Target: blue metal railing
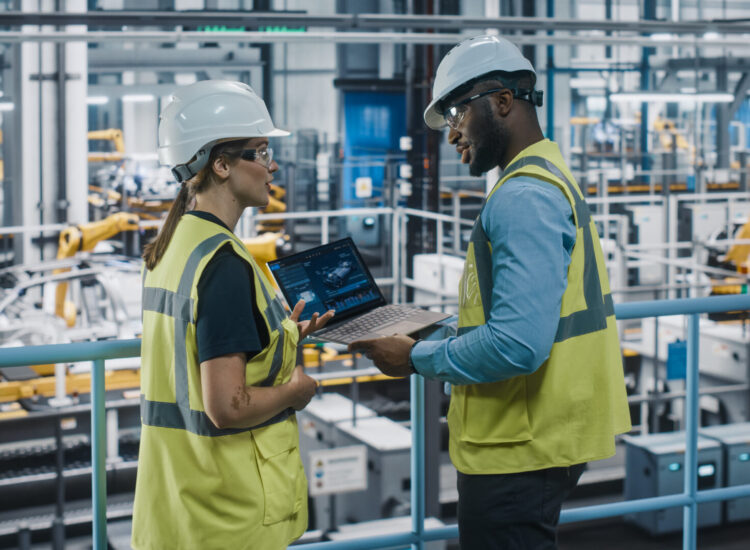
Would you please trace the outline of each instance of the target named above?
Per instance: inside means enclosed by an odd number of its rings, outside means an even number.
[[[688,356],[686,388],[686,450],[684,474],[684,491],[680,494],[563,510],[559,523],[570,523],[611,517],[638,512],[659,510],[679,506],[684,507],[683,550],[696,549],[697,520],[696,511],[698,503],[733,499],[750,495],[750,485],[701,491],[697,490],[698,372],[699,314],[750,309],[750,294],[717,297],[615,304],[616,315],[619,320],[682,314],[688,315]],[[106,359],[133,357],[140,355],[140,340],[113,341],[10,348],[0,349],[0,367],[67,362],[93,361],[91,388],[93,539],[95,550],[106,550],[106,517],[104,363]],[[411,401],[412,443],[411,464],[412,486],[412,531],[349,541],[315,543],[299,546],[308,550],[374,549],[409,546],[421,550],[425,542],[459,537],[457,525],[428,530],[424,528],[425,493],[424,460],[424,378],[414,375],[411,380]]]

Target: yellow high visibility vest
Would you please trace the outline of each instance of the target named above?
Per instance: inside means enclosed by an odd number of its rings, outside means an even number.
[[[256,304],[266,323],[271,343],[246,364],[246,385],[271,386],[288,382],[295,365],[298,331],[295,323],[289,319],[273,288],[238,238],[230,231],[196,216],[186,215],[180,221],[164,255],[154,270],[144,272],[141,384],[141,411],[142,427],[133,518],[132,546],[137,550],[154,549],[283,549],[307,529],[307,482],[300,457],[297,421],[291,408],[261,425],[242,429],[218,429],[206,415],[202,395],[195,324],[198,306],[197,282],[214,253],[227,243],[252,267]]]
[[[509,163],[502,178],[489,194],[487,199],[512,177],[527,176],[540,180],[540,185],[553,185],[562,191],[572,207],[577,232],[567,276],[567,286],[563,296],[557,333],[548,359],[532,374],[493,383],[453,386],[448,417],[451,459],[458,470],[467,474],[509,473],[572,465],[613,455],[615,450],[614,435],[628,431],[631,427],[617,330],[607,274],[598,235],[587,205],[556,144],[543,140],[525,149]],[[480,213],[473,228],[459,290],[459,336],[486,323],[491,311],[492,281],[491,244],[483,228]],[[524,296],[508,296],[506,300],[522,300]]]

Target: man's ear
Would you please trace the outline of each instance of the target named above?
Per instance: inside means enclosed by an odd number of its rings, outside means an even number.
[[[217,157],[213,162],[212,169],[216,176],[221,180],[228,178],[230,170],[230,167],[227,161],[225,156],[222,154]]]
[[[490,96],[497,114],[503,117],[507,116],[512,106],[514,99],[512,92],[508,89],[502,89],[502,90]]]

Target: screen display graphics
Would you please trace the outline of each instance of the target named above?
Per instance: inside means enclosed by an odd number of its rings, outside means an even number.
[[[339,318],[344,314],[357,312],[365,307],[382,301],[382,296],[369,275],[350,239],[345,239],[331,244],[284,258],[268,265],[286,297],[291,308],[301,299],[306,301],[300,320],[308,320],[316,311],[321,315],[333,308]]]

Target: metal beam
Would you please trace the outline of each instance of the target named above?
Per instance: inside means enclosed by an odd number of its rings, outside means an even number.
[[[190,72],[203,69],[224,69],[245,70],[249,67],[261,65],[259,50],[252,48],[232,49],[216,48],[180,49],[174,48],[146,49],[134,49],[128,50],[109,48],[91,48],[88,52],[88,64],[89,72],[119,72],[127,70],[184,71]]]
[[[151,26],[173,27],[180,26],[226,26],[230,28],[287,27],[313,27],[347,29],[470,29],[528,30],[577,31],[585,30],[626,31],[637,33],[669,33],[702,35],[709,31],[724,34],[750,33],[750,23],[747,19],[725,20],[663,21],[649,20],[627,21],[580,20],[549,18],[505,17],[492,18],[448,15],[359,14],[313,15],[301,13],[217,12],[141,11],[91,11],[84,13],[51,12],[31,13],[9,11],[2,14],[4,26],[37,25],[82,25],[119,28],[126,26],[134,27]]]
[[[179,42],[250,43],[308,43],[313,42],[346,43],[440,44],[454,44],[466,38],[467,34],[455,33],[337,32],[229,32],[165,31],[94,31],[83,33],[71,33],[41,30],[34,33],[15,31],[0,31],[0,43],[77,41],[82,42],[146,42],[172,44]],[[573,36],[545,35],[514,35],[510,37],[513,42],[520,45],[556,44],[561,45],[579,46],[583,43],[606,45],[637,46],[657,48],[669,46],[700,47],[725,47],[744,51],[750,49],[750,40],[741,36],[712,40],[709,45],[698,37],[665,39],[656,41],[647,36],[614,36],[578,34]]]
[[[735,97],[733,101],[728,107],[730,118],[732,118],[741,105],[745,100],[750,89],[750,72],[744,72],[734,91]]]
[[[665,67],[672,71],[683,70],[688,70],[693,71],[697,69],[715,69],[719,67],[725,68],[728,72],[739,71],[743,72],[750,71],[750,57],[731,57],[701,57],[697,58],[691,57],[683,57],[674,59],[670,59],[661,64],[657,63],[653,64],[655,68]],[[705,47],[705,44],[700,45]]]

